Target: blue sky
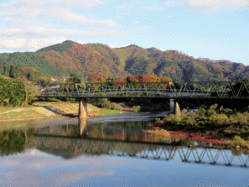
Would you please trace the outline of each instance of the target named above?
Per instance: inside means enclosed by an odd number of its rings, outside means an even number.
[[[125,1],[115,0],[20,0],[0,0],[0,53],[6,52],[25,51],[35,51],[46,46],[62,42],[69,39],[81,43],[100,43],[109,45],[111,47],[121,47],[134,44],[144,48],[156,47],[161,50],[177,50],[194,57],[208,58],[215,60],[224,59],[249,65],[249,0],[142,0],[127,0]]]

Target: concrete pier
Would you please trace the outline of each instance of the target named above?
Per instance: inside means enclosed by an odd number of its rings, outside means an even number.
[[[78,122],[79,132],[80,136],[86,136],[87,134],[86,124],[87,122],[86,123],[87,119],[87,99],[80,99],[79,104]]]
[[[177,116],[181,115],[181,111],[180,108],[179,103],[174,100],[176,99],[170,99],[170,113],[173,114],[177,115]]]
[[[180,116],[181,114],[180,106],[179,106],[178,102],[175,102],[175,109],[174,113],[176,116]]]
[[[79,104],[79,111],[78,115],[79,113],[78,117],[81,118],[87,118],[87,100],[85,99],[80,99]]]

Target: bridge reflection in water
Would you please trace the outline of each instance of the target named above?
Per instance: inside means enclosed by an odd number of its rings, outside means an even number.
[[[64,126],[63,129],[67,128],[67,132],[62,135],[57,129],[54,134],[50,132],[49,134],[44,131],[36,134],[34,142],[35,142],[34,146],[39,150],[60,156],[66,159],[69,159],[77,157],[81,155],[103,155],[103,154],[128,157],[133,157],[143,159],[151,159],[169,161],[175,157],[180,158],[182,162],[189,163],[214,165],[249,168],[249,155],[234,152],[228,149],[216,149],[208,147],[210,145],[203,145],[206,147],[201,147],[200,145],[189,148],[187,143],[183,141],[168,139],[163,141],[154,139],[147,134],[138,130],[132,133],[128,133],[128,129],[120,128],[116,127],[108,131],[106,126],[99,129],[94,127],[90,128],[86,126],[80,128],[80,136],[70,136],[69,134],[75,134],[74,128]],[[85,138],[81,138],[83,134]]]

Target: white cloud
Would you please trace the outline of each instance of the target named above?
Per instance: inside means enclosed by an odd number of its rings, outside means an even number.
[[[11,25],[18,28],[27,27],[31,25],[31,24],[35,24],[35,22],[29,19],[18,18],[14,17],[9,17],[5,20],[7,23],[7,25]]]
[[[70,12],[65,10],[58,10],[60,11],[55,11],[50,15],[52,16],[60,19],[61,22],[72,24],[84,25],[93,26],[113,26],[117,23],[115,21],[111,20],[90,20],[85,17],[75,14],[74,14]],[[65,13],[61,14],[62,11]]]
[[[10,4],[5,3],[0,3],[0,9],[6,8],[11,5],[8,5]]]
[[[0,50],[4,50],[11,51],[15,50],[24,51],[22,50],[28,51],[33,50],[31,51],[37,50],[43,47],[62,42],[69,39],[74,41],[78,41],[83,39],[87,37],[115,37],[123,35],[126,35],[130,33],[141,32],[145,30],[150,29],[150,27],[136,27],[130,30],[106,31],[99,29],[95,29],[91,31],[86,31],[67,29],[58,29],[50,28],[35,26],[30,26],[24,29],[6,29],[0,30],[0,36],[1,34],[0,43]]]
[[[8,3],[0,3],[0,15],[3,14],[1,17],[0,36],[0,51],[25,50],[36,50],[42,47],[61,42],[68,39],[75,41],[86,40],[85,37],[114,37],[124,35],[135,32],[140,32],[145,29],[144,27],[127,30],[121,30],[109,29],[109,27],[115,28],[117,21],[110,19],[103,19],[89,18],[84,11],[77,11],[83,8],[92,8],[96,6],[104,6],[112,0],[34,0],[15,0]],[[119,7],[121,7],[120,11],[126,10],[132,8],[139,1],[134,1],[130,4],[124,4]]]
[[[10,29],[0,30],[0,36],[1,34],[0,43],[0,49],[17,50],[37,50],[43,47],[54,44],[62,42],[69,39],[76,41],[85,37],[114,37],[127,34],[131,32],[136,32],[135,30],[129,31],[122,30],[118,31],[105,31],[99,30],[89,31],[85,31],[65,29],[50,29],[43,27],[28,27],[25,29]]]
[[[116,170],[112,168],[108,168],[108,166],[114,167],[119,166],[125,166],[131,168],[135,168],[141,170],[149,170],[150,167],[139,164],[134,163],[130,161],[128,162],[122,159],[110,157],[101,157],[97,158],[93,156],[80,156],[74,159],[66,160],[54,156],[43,152],[38,150],[29,150],[22,154],[18,155],[13,155],[6,157],[0,158],[0,163],[4,163],[1,166],[5,172],[6,180],[2,181],[4,186],[27,186],[31,184],[34,186],[62,186],[69,185],[75,181],[81,181],[87,178],[95,176],[112,176],[115,174]],[[51,175],[46,176],[46,180],[42,177],[41,177],[44,172],[50,172],[52,171]]]
[[[108,4],[111,0],[45,0],[46,2],[51,3],[72,7],[86,7],[91,8],[95,7],[99,5],[104,5]]]
[[[125,10],[129,10],[134,7],[134,4],[132,3],[128,3],[130,4],[122,4],[117,7],[118,9]]]
[[[249,1],[247,0],[207,0],[203,1],[197,0],[189,0],[187,4],[189,8],[193,11],[204,12],[211,12],[223,10],[230,9],[240,9],[247,8],[249,5]]]
[[[22,38],[16,37],[18,38],[0,38],[0,49],[21,50],[20,49],[32,50],[36,50],[53,44],[60,43],[66,40],[68,38],[63,37],[53,38]]]
[[[23,18],[27,19],[28,18],[33,20],[34,18],[41,17],[51,17],[56,19],[63,23],[72,24],[82,25],[93,26],[112,26],[116,24],[116,22],[112,20],[90,20],[85,17],[81,16],[82,15],[75,14],[63,8],[59,7],[52,6],[47,8],[38,7],[34,8],[30,7],[29,8],[23,7],[15,9],[10,9],[7,14],[13,17]]]
[[[159,4],[155,4],[153,5],[152,5],[148,6],[150,5],[143,6],[144,9],[153,10],[162,10],[166,7],[162,6],[158,5]]]
[[[67,7],[67,8],[71,7],[76,8],[92,8],[101,5],[106,5],[112,0],[34,0],[18,0],[12,2],[11,5],[16,8],[25,7],[34,7],[32,8],[39,7],[43,7],[47,6],[54,5],[62,7]]]
[[[73,13],[70,8],[78,9],[81,7],[93,7],[97,5],[105,4],[111,0],[94,0],[88,1],[84,0],[78,1],[72,1],[58,0],[54,1],[50,0],[37,1],[29,0],[20,0],[18,1],[14,1],[8,4],[0,4],[0,9],[2,6],[5,11],[7,16],[11,16],[11,18],[18,18],[31,19],[33,20],[37,18],[45,17],[51,19],[51,17],[56,19],[63,23],[72,24],[91,26],[112,26],[117,23],[113,20],[94,20],[88,19],[81,15]]]
[[[166,8],[173,8],[186,7],[192,11],[203,12],[211,12],[224,10],[237,9],[243,9],[248,8],[249,4],[249,0],[183,0],[176,2],[169,0],[170,1],[166,1],[163,5],[156,4],[149,6],[147,5],[142,8],[144,8],[150,10],[162,10]]]
[[[164,3],[165,7],[170,8],[178,8],[184,6],[186,6],[188,0],[183,0],[176,3],[173,3],[175,2],[168,0],[170,1],[167,1]]]

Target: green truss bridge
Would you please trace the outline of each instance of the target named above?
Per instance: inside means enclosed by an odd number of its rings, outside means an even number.
[[[38,91],[36,97],[41,98],[76,98],[80,100],[79,117],[83,107],[86,111],[87,103],[86,98],[156,98],[175,99],[193,98],[216,99],[241,99],[249,101],[249,82],[243,81],[239,82],[223,81],[207,81],[205,82],[182,82],[178,83],[166,82],[154,82],[132,83],[99,83],[71,84],[59,83],[43,85],[37,85]],[[176,103],[176,101],[173,108],[177,108]],[[86,116],[86,112],[83,112],[83,116]]]
[[[249,83],[243,82],[236,82],[214,81],[209,81],[207,82],[182,82],[180,83],[162,82],[126,83],[97,83],[75,84],[63,84],[63,83],[43,85],[37,85],[39,88],[39,94],[35,95],[38,97],[57,98],[142,98],[208,98],[220,98],[243,99],[249,99]]]

